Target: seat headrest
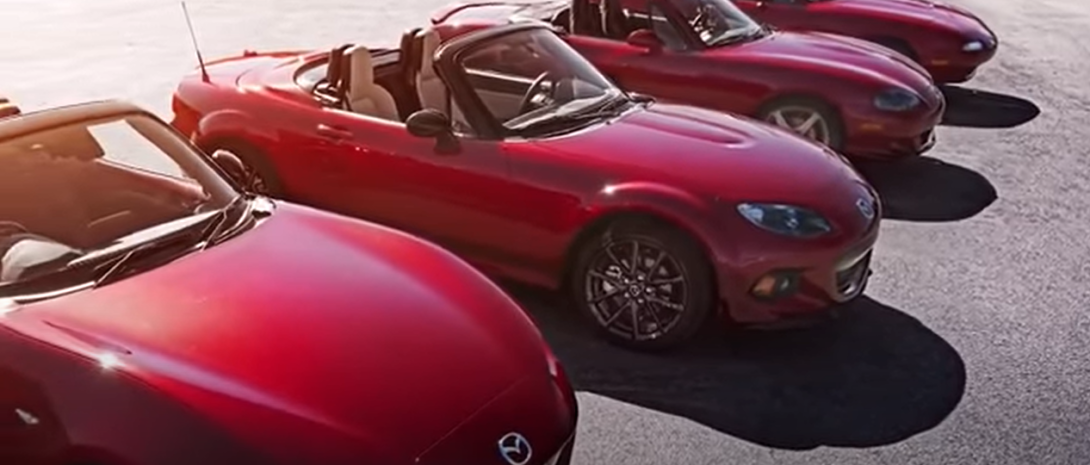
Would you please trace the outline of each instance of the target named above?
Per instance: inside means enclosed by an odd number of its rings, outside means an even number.
[[[355,89],[373,87],[374,75],[372,56],[368,48],[361,45],[355,45],[346,52],[349,62],[349,85],[350,93],[355,93]]]
[[[434,74],[433,68],[434,60],[434,55],[440,44],[441,38],[437,30],[433,28],[429,28],[421,30],[417,33],[417,37],[420,42],[421,68],[421,73]]]

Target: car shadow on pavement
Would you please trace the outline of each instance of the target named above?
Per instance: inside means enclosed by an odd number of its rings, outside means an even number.
[[[785,331],[708,331],[693,345],[668,354],[643,354],[619,348],[593,337],[581,319],[539,291],[512,289],[534,317],[578,389],[688,419],[743,440],[773,448],[803,450],[824,446],[866,448],[896,443],[937,426],[959,404],[966,386],[965,364],[954,348],[911,316],[865,297],[843,308],[838,319],[808,329]]]
[[[948,126],[980,128],[1011,128],[1025,124],[1039,116],[1041,112],[1040,108],[1031,101],[1013,96],[958,86],[948,85],[941,87],[947,103],[947,108],[940,124]]]
[[[976,215],[992,204],[999,197],[995,188],[983,175],[970,169],[929,157],[916,157],[895,161],[853,161],[856,168],[879,193],[882,200],[883,217],[887,219],[926,222],[945,222],[962,220]]]

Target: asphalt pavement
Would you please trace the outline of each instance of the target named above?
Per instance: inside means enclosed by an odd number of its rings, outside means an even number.
[[[1084,0],[956,0],[981,15],[1001,37],[1000,54],[964,89],[951,90],[951,119],[938,131],[939,144],[925,159],[895,168],[867,167],[890,207],[873,264],[875,273],[865,298],[843,309],[841,319],[806,331],[713,336],[687,351],[666,356],[639,355],[607,346],[588,336],[568,312],[537,293],[517,290],[574,376],[582,407],[576,464],[804,464],[1090,464],[1090,204],[1090,46],[1085,31],[1090,24],[1090,4]],[[28,110],[101,98],[125,98],[169,117],[169,95],[178,78],[196,64],[178,2],[162,0],[6,0],[0,4],[4,24],[0,46],[0,91]],[[191,0],[188,5],[206,57],[257,50],[324,48],[348,42],[393,46],[405,28],[421,24],[444,0],[404,0],[378,3],[361,0]]]

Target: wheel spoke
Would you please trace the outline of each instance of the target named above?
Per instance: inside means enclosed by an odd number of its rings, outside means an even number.
[[[595,270],[589,270],[588,274],[592,277],[600,279],[612,286],[616,289],[621,289],[623,286],[612,278],[605,274]]]
[[[670,302],[654,296],[649,296],[647,299],[648,301],[676,312],[680,312],[684,310],[684,306]]]
[[[796,129],[800,132],[809,134],[812,133],[815,126],[822,119],[818,113],[812,113],[802,124],[798,125]]]
[[[663,328],[664,326],[662,322],[654,308],[652,308],[652,305],[658,305],[649,299],[645,308],[646,312],[649,313],[654,320],[657,328]]]
[[[639,241],[632,241],[632,252],[631,259],[629,263],[630,265],[629,269],[631,273],[638,273],[639,251]]]
[[[673,277],[654,280],[649,281],[649,284],[653,286],[659,286],[663,285],[670,284],[680,283],[684,281],[684,277],[679,275]]]
[[[792,129],[792,127],[786,119],[782,111],[775,111],[770,115],[773,122],[777,125],[781,127]]]
[[[660,250],[658,255],[650,267],[646,270],[648,278],[652,277],[661,265],[662,261],[667,257],[665,252]]]
[[[633,300],[628,307],[631,318],[631,331],[633,339],[639,339],[639,308],[638,304]]]
[[[603,322],[603,326],[607,328],[612,326],[618,320],[620,316],[624,314],[627,307],[622,307],[615,312]]]
[[[622,269],[625,269],[624,262],[615,255],[612,250],[612,244],[607,244],[605,247],[605,251],[609,259],[612,263],[611,264],[615,265]]]
[[[622,292],[623,288],[619,286],[613,286],[613,289],[600,295],[594,297],[588,302],[591,304],[597,304]]]

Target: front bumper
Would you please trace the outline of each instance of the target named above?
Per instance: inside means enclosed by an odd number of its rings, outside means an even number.
[[[739,268],[720,263],[718,267],[720,295],[723,311],[732,323],[766,327],[793,326],[797,323],[805,324],[825,317],[830,309],[837,305],[851,301],[861,295],[865,290],[871,274],[870,266],[873,248],[877,241],[880,221],[876,219],[872,226],[858,238],[844,243],[815,248],[806,252],[793,251],[777,254],[763,253],[761,260],[750,262]],[[778,273],[784,269],[798,277],[792,293],[771,298],[755,296],[756,284],[767,276]]]
[[[986,48],[973,52],[968,52],[957,50],[951,52],[935,53],[928,56],[922,56],[920,60],[922,66],[931,74],[934,81],[941,84],[953,84],[966,82],[973,78],[981,66],[993,59],[997,52],[999,44],[998,40],[993,33],[989,30],[981,41]]]
[[[946,109],[946,103],[941,91],[935,88],[936,95],[930,96],[931,100],[927,103],[928,107],[923,110],[903,115],[880,113],[876,110],[858,114],[845,114],[845,122],[848,136],[843,152],[850,157],[874,159],[896,159],[917,156],[931,150],[936,143],[935,128],[940,124]]]

